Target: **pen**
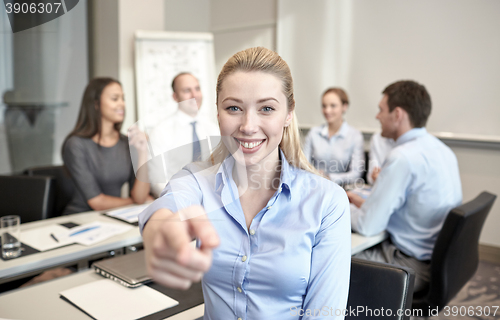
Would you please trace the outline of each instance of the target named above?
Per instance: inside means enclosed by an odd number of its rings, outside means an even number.
[[[51,233],[50,236],[57,242],[59,242],[57,238],[56,238],[54,234]]]
[[[99,228],[99,226],[96,226],[92,227],[86,228],[70,234],[69,237],[89,231],[95,229]]]

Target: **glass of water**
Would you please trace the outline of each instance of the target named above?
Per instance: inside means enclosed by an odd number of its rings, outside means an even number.
[[[2,257],[5,259],[15,258],[20,256],[21,252],[20,233],[20,217],[16,215],[8,215],[0,218],[0,232],[2,251]]]

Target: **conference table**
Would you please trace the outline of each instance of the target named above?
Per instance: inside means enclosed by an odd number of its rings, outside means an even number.
[[[70,275],[28,287],[12,290],[0,295],[0,319],[49,319],[53,320],[62,319],[87,320],[92,318],[72,305],[59,297],[59,292],[84,284],[103,279],[104,278],[89,268],[89,264],[93,260],[134,251],[138,247],[142,247],[142,240],[138,227],[134,226],[131,230],[88,247],[76,244],[30,255],[7,261],[0,260],[0,284],[34,274],[57,266],[78,265],[78,272]],[[98,221],[122,224],[122,222],[93,211],[28,223],[21,225],[21,230],[27,230],[57,223],[57,224],[70,222],[80,224]],[[168,320],[180,320],[197,319],[203,315],[203,303],[199,286],[191,290],[196,290],[195,295],[200,296],[198,305],[182,310],[177,310],[183,306],[174,307],[175,314],[168,316]],[[352,232],[351,237],[351,254],[353,255],[379,243],[387,238],[387,233],[382,233],[372,237],[365,237]],[[175,299],[177,292],[170,295]]]
[[[122,254],[128,251],[135,251],[138,247],[142,247],[142,238],[138,227],[133,225],[130,230],[90,246],[86,246],[78,244],[74,244],[46,251],[34,253],[29,255],[9,260],[0,260],[0,285],[4,283],[38,274],[45,270],[61,266],[76,266],[77,270],[87,270],[91,262],[100,259]],[[101,212],[91,211],[81,213],[21,224],[21,232],[50,225],[70,223],[81,225],[97,221],[106,223],[121,224],[126,223],[104,215]]]

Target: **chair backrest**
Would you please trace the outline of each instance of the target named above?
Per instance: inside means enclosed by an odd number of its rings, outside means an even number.
[[[0,176],[0,216],[9,215],[19,215],[21,218],[21,223],[29,222],[48,218],[49,214],[52,210],[54,200],[52,187],[54,182],[54,178],[48,177],[9,176]]]
[[[75,186],[73,181],[71,177],[67,171],[63,166],[47,166],[45,167],[38,167],[27,169],[24,173],[30,176],[49,176],[55,178],[54,190],[54,194],[55,200],[53,211],[51,217],[61,216],[63,212],[68,204],[72,200],[75,190]]]
[[[486,218],[497,196],[487,192],[483,192],[474,199],[451,210],[446,219],[436,241],[431,260],[431,276],[429,288],[427,294],[420,297],[414,297],[413,308],[426,310],[438,308],[440,310],[449,303],[449,302],[471,278],[476,271],[479,262],[478,249],[478,242],[481,231]]]
[[[352,258],[351,263],[351,271],[349,295],[347,306],[347,314],[345,319],[355,319],[359,320],[364,319],[410,319],[414,281],[414,271],[410,269],[393,265],[365,260]],[[353,310],[360,311],[363,307],[363,312],[350,312]]]
[[[362,179],[364,180],[367,185],[368,183],[368,179],[369,163],[369,151],[364,151],[364,161],[365,159],[364,166],[364,170],[362,175]]]

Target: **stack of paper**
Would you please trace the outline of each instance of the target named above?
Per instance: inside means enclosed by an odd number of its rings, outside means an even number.
[[[100,222],[97,221],[69,229],[57,224],[32,229],[21,232],[21,242],[34,248],[40,251],[44,251],[75,243],[77,243],[88,246],[104,240],[116,235],[126,232],[134,227],[123,224]]]
[[[61,296],[94,318],[101,320],[115,319],[128,320],[138,319],[171,307],[178,305],[177,301],[147,286],[141,286],[137,288],[128,288],[108,279],[103,279],[60,292]]]
[[[138,216],[143,210],[149,206],[149,203],[141,205],[107,211],[106,215],[123,220],[127,222],[132,223],[138,222]]]
[[[24,231],[22,231],[20,236],[21,242],[27,245],[40,251],[44,251],[56,248],[70,244],[74,243],[74,240],[69,238],[64,241],[60,239],[54,238],[54,235],[60,233],[66,232],[70,229],[57,224],[37,228]]]
[[[86,224],[66,230],[62,232],[54,234],[57,239],[61,242],[65,242],[70,241],[73,243],[78,243],[84,245],[92,245],[98,242],[102,241],[111,237],[128,231],[134,227],[125,224],[109,223],[96,221],[91,223]]]

